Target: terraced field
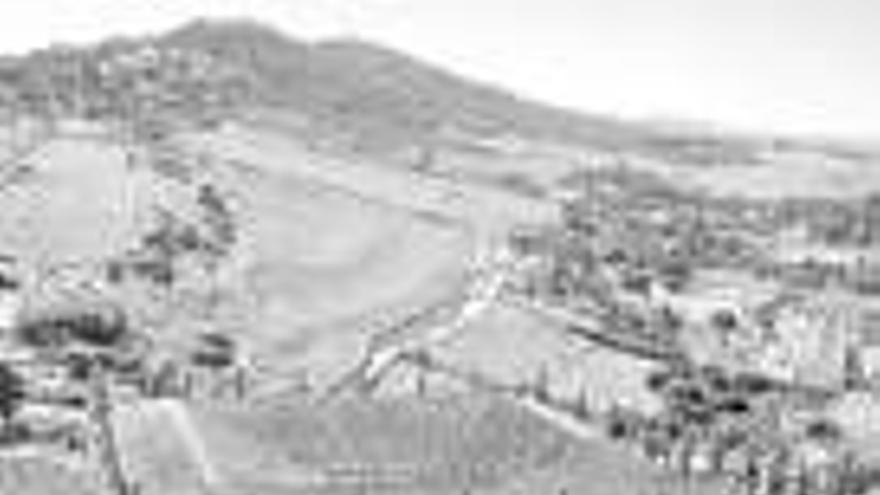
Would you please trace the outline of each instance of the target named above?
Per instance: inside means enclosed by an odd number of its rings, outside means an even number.
[[[131,435],[121,426],[126,448],[138,454],[129,460],[131,478],[164,482],[139,483],[145,495],[191,495],[206,490],[223,495],[374,494],[457,495],[464,493],[487,495],[531,495],[535,493],[598,495],[675,493],[691,495],[718,493],[719,486],[699,481],[684,484],[659,472],[655,466],[637,457],[632,451],[597,440],[573,437],[510,401],[476,394],[419,402],[408,399],[373,401],[346,400],[318,406],[295,401],[258,408],[212,404],[190,406],[185,410],[202,454],[173,435],[180,433],[170,414],[140,413]],[[206,466],[213,473],[209,483],[203,483]]]
[[[241,488],[240,494],[251,493],[254,486],[264,488],[273,480],[279,491],[260,491],[265,494],[310,493],[345,494],[360,493],[458,494],[469,489],[490,488],[510,477],[556,463],[576,447],[575,443],[539,420],[507,403],[477,396],[444,401],[421,403],[406,400],[375,402],[341,401],[319,407],[293,403],[262,410],[199,408],[192,412],[222,472],[228,474],[227,484]],[[299,481],[290,473],[300,473]]]

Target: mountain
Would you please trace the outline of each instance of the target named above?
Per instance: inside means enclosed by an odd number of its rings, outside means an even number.
[[[190,24],[165,36],[163,41],[173,46],[205,51],[244,67],[255,76],[260,102],[272,104],[281,103],[317,119],[326,120],[345,128],[381,130],[408,138],[425,138],[450,127],[480,134],[510,132],[570,139],[586,138],[601,139],[613,135],[619,138],[632,132],[628,127],[611,119],[589,117],[521,100],[511,93],[485,85],[477,84],[398,52],[357,39],[334,39],[310,44],[290,38],[270,28],[249,21],[215,22],[203,21]]]
[[[400,52],[359,39],[340,38],[306,42],[253,20],[211,20],[195,21],[163,34],[142,39],[116,38],[94,47],[44,49],[22,59],[3,59],[0,64],[0,98],[4,84],[18,87],[23,100],[40,100],[40,91],[53,93],[55,99],[66,100],[77,86],[71,65],[80,64],[80,79],[93,79],[90,99],[101,100],[99,114],[110,109],[117,114],[132,106],[130,99],[151,79],[168,82],[155,92],[191,114],[205,110],[199,103],[223,101],[241,106],[282,109],[307,120],[314,133],[319,131],[333,139],[342,136],[356,149],[385,152],[404,146],[441,144],[451,136],[493,137],[510,135],[659,159],[665,162],[694,164],[763,163],[769,150],[816,150],[857,160],[875,159],[876,151],[815,140],[804,140],[718,131],[717,127],[671,126],[648,121],[637,122],[571,111],[528,100],[492,85],[479,83]],[[175,54],[147,73],[130,74],[133,68],[144,68],[131,60],[139,48]],[[102,63],[110,59],[119,70],[108,78]]]
[[[403,53],[359,39],[341,38],[308,43],[253,21],[220,21],[202,20],[182,27],[163,37],[163,41],[173,46],[206,51],[247,70],[254,78],[254,92],[261,103],[286,106],[329,126],[337,132],[353,132],[364,141],[396,145],[440,139],[451,130],[477,136],[516,135],[586,146],[607,151],[622,151],[674,162],[702,164],[762,162],[761,154],[771,149],[815,150],[857,159],[876,159],[876,153],[868,147],[847,146],[828,141],[749,135],[738,132],[727,132],[718,126],[669,126],[647,121],[636,122],[572,111],[524,99],[511,92],[492,85],[476,82]]]

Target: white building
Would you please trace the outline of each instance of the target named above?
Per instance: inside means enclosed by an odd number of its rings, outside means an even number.
[[[791,379],[806,385],[835,388],[841,386],[845,378],[846,364],[846,352],[854,322],[855,312],[851,301],[844,297],[837,297],[829,292],[782,308],[776,315],[774,330],[778,338],[775,343],[766,347],[765,354],[776,354],[784,359],[775,363],[785,363]]]

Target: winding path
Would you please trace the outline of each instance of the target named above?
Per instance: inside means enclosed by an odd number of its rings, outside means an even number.
[[[166,415],[178,436],[186,447],[190,458],[198,466],[201,484],[210,492],[221,484],[221,478],[211,459],[208,449],[192,422],[192,418],[182,403],[176,400],[159,400],[154,405]]]

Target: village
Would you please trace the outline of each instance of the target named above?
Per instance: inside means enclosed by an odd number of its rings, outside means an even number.
[[[645,384],[663,399],[661,410],[611,409],[611,435],[640,446],[648,456],[689,476],[721,475],[730,477],[748,494],[786,494],[867,493],[878,484],[878,414],[880,403],[876,339],[880,310],[875,287],[878,274],[876,200],[868,198],[865,209],[853,208],[846,218],[856,236],[833,243],[815,232],[827,232],[829,214],[787,217],[774,205],[728,204],[683,193],[623,167],[609,172],[602,170],[573,179],[560,225],[521,233],[512,239],[523,256],[532,258],[531,269],[514,290],[568,321],[573,334],[614,347],[639,359],[663,362]],[[590,407],[575,400],[576,410],[589,411]]]
[[[184,351],[173,354],[157,349],[146,332],[131,327],[124,312],[111,304],[73,305],[28,313],[16,276],[6,261],[0,291],[0,334],[0,405],[3,421],[0,433],[0,458],[32,457],[53,459],[93,475],[95,485],[112,493],[138,494],[137,482],[128,478],[116,436],[114,416],[126,409],[141,410],[168,400],[244,401],[250,388],[247,366],[235,342],[225,335],[207,333],[200,336]]]
[[[366,403],[376,399],[402,374],[416,377],[406,396],[431,405],[432,387],[497,397],[577,437],[619,445],[679,480],[726,482],[734,495],[876,495],[880,490],[880,200],[877,195],[842,200],[798,198],[777,201],[715,196],[671,184],[619,156],[596,166],[578,154],[580,168],[546,189],[514,175],[487,196],[520,195],[556,214],[553,222],[524,222],[511,232],[495,226],[465,249],[469,263],[449,294],[409,315],[383,319],[362,349],[347,342],[316,359],[356,365],[338,381],[312,392],[310,379],[293,380],[284,355],[273,377],[260,376],[250,350],[260,329],[222,318],[229,303],[218,288],[240,262],[244,226],[229,182],[219,185],[217,169],[232,164],[259,176],[249,162],[196,153],[168,136],[221,129],[235,106],[253,104],[254,80],[240,66],[200,51],[171,48],[151,42],[105,44],[90,55],[60,48],[39,54],[26,65],[0,64],[0,105],[11,130],[3,187],[26,179],[35,150],[58,135],[97,135],[124,150],[126,173],[146,168],[169,182],[154,187],[168,204],[156,209],[123,249],[72,268],[75,297],[49,297],[37,291],[64,278],[13,255],[0,255],[0,459],[42,458],[95,475],[95,485],[115,495],[142,495],[126,464],[116,418],[127,413],[206,404],[251,407],[267,382],[308,392],[273,400],[320,405],[347,394]],[[493,312],[537,319],[552,345],[570,345],[573,371],[544,362],[520,375],[474,365],[511,361],[541,347],[539,335],[526,335],[521,346],[502,347],[516,325],[502,320],[503,337],[479,348],[451,349],[447,342],[481,334]],[[443,201],[466,195],[451,185],[436,201],[380,198],[435,226],[477,219],[463,231],[498,219],[469,203],[463,215]],[[201,319],[190,327],[155,315],[174,312],[182,301],[192,304]],[[281,312],[284,302],[240,310],[242,322],[258,310]],[[340,190],[354,182],[307,172]],[[355,189],[376,204],[384,189]],[[423,178],[407,170],[399,175],[424,187]],[[339,326],[360,330],[360,323],[341,316]],[[284,320],[277,326],[291,334],[302,329]],[[231,54],[253,63],[245,49]],[[427,143],[418,149],[425,155],[435,152]],[[296,297],[310,292],[294,284]],[[480,356],[462,365],[469,351]],[[343,306],[334,291],[331,306]]]

